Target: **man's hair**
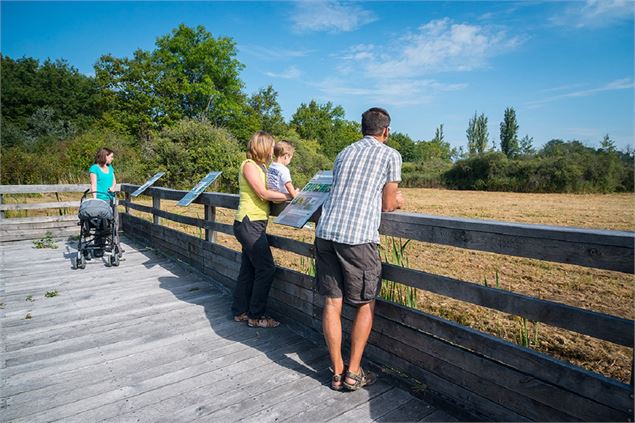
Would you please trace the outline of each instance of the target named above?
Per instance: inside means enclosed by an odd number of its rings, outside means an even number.
[[[382,108],[374,107],[369,109],[362,114],[362,119],[361,123],[363,135],[378,135],[382,133],[383,129],[390,125],[390,116],[386,110]]]
[[[278,142],[277,142],[274,147],[274,155],[278,158],[286,154],[293,154],[295,150],[295,149],[291,143],[287,141],[283,140]]]
[[[257,131],[251,138],[247,147],[247,158],[255,161],[260,164],[266,164],[271,158],[271,150],[275,143],[273,136],[264,131]]]
[[[114,152],[110,149],[105,147],[101,147],[97,152],[95,158],[95,163],[101,166],[105,165],[107,161],[107,156]]]

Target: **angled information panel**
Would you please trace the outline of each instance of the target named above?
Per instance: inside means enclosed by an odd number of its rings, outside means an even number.
[[[156,174],[136,190],[131,194],[132,197],[136,197],[139,195],[166,173],[164,172],[159,172]]]
[[[200,182],[177,203],[178,206],[188,206],[195,199],[212,183],[219,177],[222,172],[218,171],[212,171],[205,176]]]
[[[333,176],[332,171],[319,171],[307,184],[283,211],[279,215],[275,220],[276,223],[297,228],[303,227],[329,196],[333,182]]]

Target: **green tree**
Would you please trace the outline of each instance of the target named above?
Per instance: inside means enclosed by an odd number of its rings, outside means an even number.
[[[314,99],[308,104],[302,103],[291,118],[290,125],[303,139],[318,141],[324,154],[329,158],[333,159],[341,149],[360,138],[361,138],[360,123],[345,120],[345,114],[344,109],[340,106],[335,106],[330,102],[320,105]]]
[[[263,130],[275,135],[280,135],[284,133],[286,129],[286,126],[282,115],[281,108],[277,100],[278,94],[270,84],[267,88],[260,89],[257,93],[255,93],[249,98],[248,103],[256,114],[260,122],[260,128]]]
[[[601,149],[606,152],[609,153],[613,153],[617,151],[617,149],[614,141],[610,139],[609,135],[607,133],[603,138],[601,142]]]
[[[533,137],[528,136],[530,135],[525,135],[520,141],[519,146],[519,150],[521,154],[526,155],[532,155],[536,152],[533,146]]]
[[[519,143],[517,134],[519,126],[517,122],[515,110],[511,107],[506,107],[504,114],[504,119],[500,126],[500,141],[501,150],[507,157],[512,158],[516,156],[519,152]]]
[[[47,60],[42,63],[32,58],[23,58],[15,60],[0,54],[1,94],[2,143],[3,147],[22,144],[30,137],[50,135],[55,139],[72,136],[77,128],[86,128],[102,114],[99,107],[97,85],[94,78],[83,75],[75,68],[62,60],[53,61]]]
[[[411,162],[415,161],[416,157],[415,150],[415,143],[408,135],[398,132],[394,132],[396,133],[391,133],[389,139],[388,137],[387,145],[397,150],[401,155],[404,162]]]
[[[470,156],[483,154],[486,150],[489,137],[487,126],[488,119],[484,114],[478,115],[475,111],[474,117],[469,122],[468,128],[466,132],[468,143],[468,149]]]
[[[237,54],[235,42],[227,37],[215,38],[201,26],[194,28],[181,24],[169,34],[157,39],[154,51],[137,50],[131,59],[114,57],[110,55],[102,56],[95,66],[96,78],[104,94],[104,101],[112,116],[110,120],[114,123],[121,122],[132,132],[147,136],[150,130],[159,129],[184,117],[197,118],[202,121],[207,120],[217,125],[227,126],[230,121],[243,113],[246,100],[242,90],[243,84],[238,75],[244,66],[235,58]]]

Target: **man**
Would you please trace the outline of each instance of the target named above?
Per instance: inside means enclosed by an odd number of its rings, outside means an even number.
[[[361,369],[361,360],[372,327],[375,299],[379,291],[381,282],[381,262],[378,251],[381,211],[388,212],[403,207],[404,200],[397,188],[401,178],[402,158],[397,151],[385,145],[390,133],[390,117],[386,109],[372,108],[362,114],[362,131],[364,138],[348,146],[338,154],[334,163],[333,184],[330,196],[323,205],[322,214],[316,229],[316,251],[317,285],[319,293],[325,296],[323,316],[323,330],[331,361],[333,374],[331,388],[335,390],[349,389],[356,390],[375,381],[376,375]],[[352,328],[349,364],[345,367],[341,351],[342,336],[341,315],[343,299],[357,308]]]

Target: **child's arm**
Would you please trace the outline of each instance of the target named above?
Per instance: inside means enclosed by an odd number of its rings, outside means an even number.
[[[293,185],[292,181],[288,181],[285,185],[285,187],[291,196],[293,198],[294,198],[298,195],[298,191],[296,189]]]

